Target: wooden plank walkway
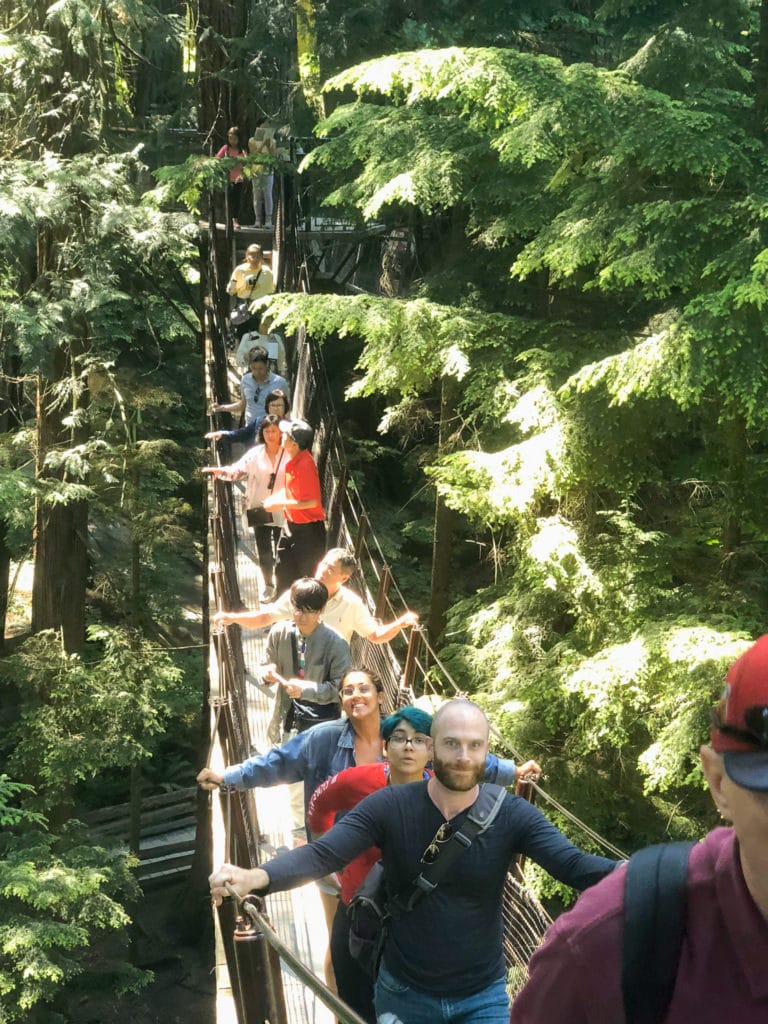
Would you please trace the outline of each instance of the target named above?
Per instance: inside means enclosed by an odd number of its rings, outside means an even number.
[[[323,961],[328,942],[327,928],[318,890],[313,883],[292,892],[267,897],[267,911],[275,929],[301,960],[323,980]],[[272,847],[292,846],[291,819],[286,785],[252,790],[250,794],[256,802],[260,830]],[[257,562],[253,537],[246,524],[243,509],[244,485],[234,484],[237,511],[237,567],[242,599],[249,608],[258,608],[261,577]],[[288,1019],[293,1024],[333,1024],[335,1017],[288,971],[283,969],[283,979]],[[249,730],[252,744],[260,751],[268,750],[267,731],[272,709],[272,696],[253,683],[247,686]],[[223,948],[217,923],[216,966],[217,988],[217,1009],[216,1024],[236,1024],[236,1015]],[[265,633],[243,629],[243,646],[246,668],[252,672],[264,661]],[[213,800],[213,839],[214,865],[224,862],[225,826],[219,800]],[[211,662],[211,697],[218,696],[218,675],[215,656],[212,647]],[[217,746],[210,765],[219,771],[223,766],[221,749]]]

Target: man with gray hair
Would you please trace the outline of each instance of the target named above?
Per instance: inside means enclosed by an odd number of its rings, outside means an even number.
[[[357,559],[349,549],[338,547],[329,549],[315,570],[315,578],[325,585],[329,594],[329,600],[323,612],[323,623],[334,629],[349,643],[354,632],[375,645],[388,642],[402,629],[415,625],[418,621],[418,614],[409,610],[390,623],[380,624],[376,622],[362,598],[345,585],[357,569]],[[213,622],[218,625],[229,625],[235,623],[250,629],[267,627],[291,617],[290,593],[286,591],[274,603],[263,606],[260,611],[227,612],[221,611],[214,614]]]

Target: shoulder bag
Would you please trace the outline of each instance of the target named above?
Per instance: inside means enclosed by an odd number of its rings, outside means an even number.
[[[246,513],[248,525],[253,528],[260,526],[274,525],[274,519],[271,511],[265,509],[261,505],[256,507],[247,509]],[[281,448],[280,455],[275,469],[270,475],[268,483],[268,494],[272,494],[277,476],[284,452]]]
[[[250,298],[239,300],[230,313],[230,322],[235,326],[239,326],[247,322],[251,317],[249,305],[253,295],[253,291],[258,283],[259,278],[261,274],[261,269],[260,269],[253,284],[250,286]]]

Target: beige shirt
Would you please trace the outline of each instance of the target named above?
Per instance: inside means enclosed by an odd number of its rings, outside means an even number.
[[[354,632],[365,639],[378,625],[363,601],[356,593],[342,585],[334,596],[330,598],[322,614],[322,622],[337,632],[349,643]],[[286,591],[272,604],[261,609],[275,616],[278,621],[292,618],[290,592]]]
[[[247,262],[237,266],[233,272],[227,288],[228,295],[236,295],[239,300],[254,300],[273,293],[275,289],[273,274],[269,266],[263,261],[259,271],[253,271]],[[246,278],[258,276],[258,283],[252,287],[246,284]]]

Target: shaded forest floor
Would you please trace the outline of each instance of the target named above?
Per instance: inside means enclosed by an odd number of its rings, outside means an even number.
[[[125,996],[118,1000],[107,995],[102,999],[89,998],[70,1008],[71,1019],[81,1024],[212,1024],[215,1020],[215,977],[213,972],[214,956],[212,919],[206,893],[190,907],[190,894],[186,881],[149,889],[139,907],[129,908],[135,922],[132,930],[134,939],[133,960],[139,968],[153,971],[154,980],[138,994]],[[98,954],[110,956],[108,938]]]

